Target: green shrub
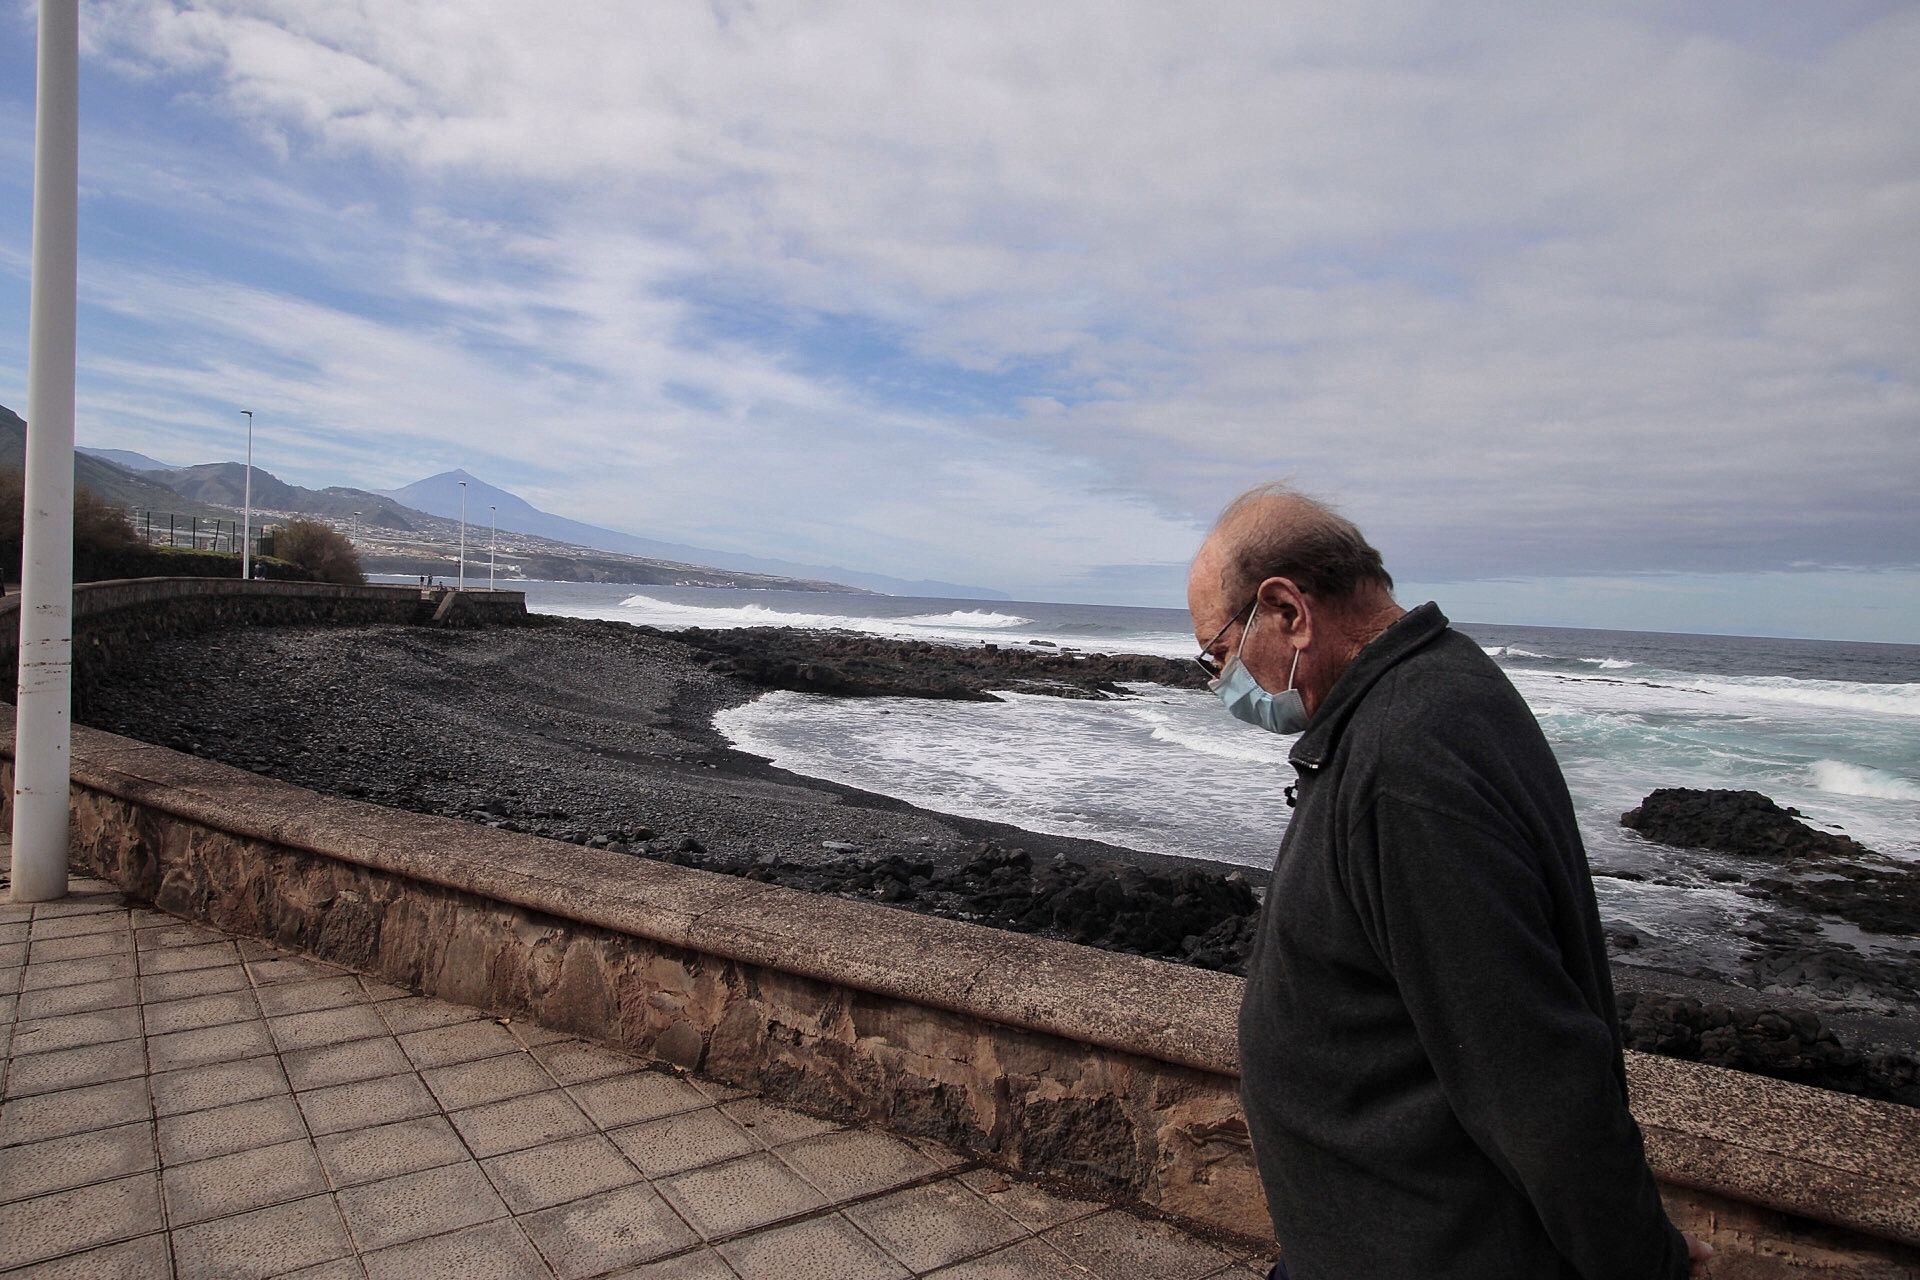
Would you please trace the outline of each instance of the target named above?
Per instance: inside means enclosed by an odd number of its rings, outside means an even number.
[[[323,522],[295,517],[273,533],[271,548],[273,556],[299,566],[311,580],[348,585],[364,584],[365,578],[360,566],[358,555],[350,540]]]

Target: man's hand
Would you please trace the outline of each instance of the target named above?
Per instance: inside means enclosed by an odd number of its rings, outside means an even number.
[[[1714,1254],[1712,1246],[1690,1235],[1683,1233],[1689,1255],[1690,1272],[1697,1272],[1700,1266],[1711,1258]]]

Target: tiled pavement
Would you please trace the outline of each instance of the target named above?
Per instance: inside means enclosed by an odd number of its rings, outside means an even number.
[[[1110,1280],[1254,1280],[1265,1263],[1157,1223],[1011,1180],[936,1145],[833,1124],[520,1021],[509,1022],[127,904],[106,882],[77,880],[70,898],[40,906],[0,905],[0,1275],[110,1279],[116,1277],[507,1278],[620,1276],[658,1280],[862,1280],[923,1275],[952,1280],[1026,1280],[1095,1276]]]

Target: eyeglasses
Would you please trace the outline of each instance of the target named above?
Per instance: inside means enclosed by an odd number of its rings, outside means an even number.
[[[1258,601],[1257,595],[1244,609],[1234,611],[1223,626],[1194,659],[1210,679],[1219,679],[1223,673],[1224,663],[1212,653],[1213,648],[1234,624],[1240,621],[1243,612],[1250,616]]]

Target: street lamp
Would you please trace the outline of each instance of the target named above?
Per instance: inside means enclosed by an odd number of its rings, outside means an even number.
[[[29,313],[27,424],[24,457],[21,593],[17,611],[19,631],[12,827],[11,901],[19,904],[64,898],[68,888],[72,641],[73,455],[76,352],[79,28],[78,3],[41,3],[38,13],[34,167]]]
[[[459,481],[461,492],[461,502],[458,589],[464,592],[467,493],[468,481]]]
[[[352,520],[350,540],[357,545],[358,531],[358,523],[361,512],[357,510],[351,513]]]
[[[247,441],[243,500],[242,579],[251,580],[251,483],[253,440],[253,412],[242,411],[247,420]]]
[[[489,591],[495,590],[496,549],[497,545],[497,506],[490,505],[489,582]]]

